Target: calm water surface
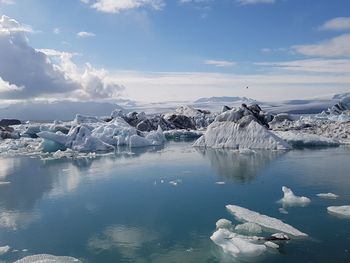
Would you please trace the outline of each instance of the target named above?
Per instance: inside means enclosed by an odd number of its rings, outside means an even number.
[[[181,142],[171,142],[163,148],[150,148],[91,159],[64,160],[42,160],[38,157],[0,158],[0,181],[11,183],[0,185],[0,246],[10,245],[13,251],[0,256],[0,262],[11,262],[28,255],[43,253],[76,257],[84,262],[233,262],[232,258],[226,255],[209,238],[215,229],[215,222],[222,217],[237,223],[224,207],[228,204],[236,204],[282,220],[309,234],[309,238],[286,243],[274,254],[268,253],[252,262],[350,262],[350,219],[343,219],[327,214],[326,206],[350,204],[350,148],[297,150],[284,153],[274,152],[261,152],[251,155],[240,155],[228,150],[199,150],[191,147],[191,143]],[[312,201],[309,206],[288,208],[288,214],[279,213],[280,204],[276,202],[282,197],[282,185],[290,187],[296,194],[310,197]],[[341,196],[335,200],[325,200],[314,196],[321,192],[332,192]],[[214,184],[218,181],[225,181],[224,185]]]

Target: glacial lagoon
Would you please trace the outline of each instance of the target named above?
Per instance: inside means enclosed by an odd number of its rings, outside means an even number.
[[[350,148],[346,147],[284,151],[260,151],[239,153],[231,150],[192,148],[192,142],[168,142],[164,146],[140,148],[132,151],[126,149],[110,154],[88,158],[73,158],[52,159],[35,156],[0,157],[0,247],[9,246],[9,250],[0,256],[0,262],[13,262],[30,255],[47,254],[73,257],[83,262],[284,262],[350,262],[350,220],[327,213],[327,206],[350,205]],[[247,258],[235,258],[226,253],[209,238],[215,230],[215,223],[222,218],[231,220],[234,225],[240,224],[224,207],[229,204],[238,205],[281,220],[308,234],[307,238],[297,238],[281,243],[279,248],[257,257]],[[308,206],[284,207],[278,201],[283,197],[282,186],[290,187],[296,195],[309,197],[312,201]],[[322,199],[315,195],[330,192],[340,196],[336,199]]]

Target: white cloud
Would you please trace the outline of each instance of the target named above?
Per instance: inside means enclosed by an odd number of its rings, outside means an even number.
[[[54,28],[53,31],[54,34],[60,34],[60,28]]]
[[[254,98],[260,100],[279,100],[303,98],[333,93],[342,93],[349,90],[350,80],[350,74],[313,74],[306,72],[284,72],[272,69],[270,72],[262,74],[232,74],[196,72],[128,72],[119,71],[113,74],[121,84],[127,86],[126,92],[130,99],[145,101],[160,101],[193,100],[201,97],[222,96],[244,96]],[[245,88],[249,85],[249,89]]]
[[[325,22],[320,28],[320,30],[332,30],[337,31],[350,30],[350,17],[338,17],[333,19],[332,19]]]
[[[217,67],[230,67],[236,65],[236,63],[231,61],[219,60],[206,60],[205,59],[204,64],[209,65],[211,65]]]
[[[350,70],[350,59],[322,59],[319,58],[315,59],[309,59],[289,61],[275,62],[263,62],[255,63],[255,65],[262,66],[270,67],[280,69],[286,71],[306,72],[319,73],[340,73],[349,74]]]
[[[87,4],[89,3],[89,0],[80,0],[82,3]]]
[[[94,37],[96,36],[95,34],[91,32],[82,31],[77,33],[77,37],[82,38]]]
[[[276,0],[237,0],[235,1],[241,5],[245,5],[262,4],[272,4],[276,2]]]
[[[98,11],[108,13],[118,13],[122,11],[144,7],[148,7],[156,10],[160,10],[164,7],[165,3],[164,0],[95,0],[90,6]]]
[[[320,57],[350,57],[350,34],[344,34],[328,40],[317,44],[303,45],[298,45],[292,46],[292,50],[296,52],[307,56]]]
[[[15,1],[13,0],[0,0],[0,4],[6,4],[10,5],[11,4],[15,4]]]
[[[78,67],[72,60],[76,53],[63,52],[51,49],[35,49],[30,46],[27,38],[24,32],[16,29],[23,27],[17,21],[3,16],[0,20],[0,52],[0,99],[21,99],[45,97],[51,94],[56,94],[61,97],[65,97],[85,99],[104,98],[116,98],[125,87],[118,85],[116,80],[110,79],[109,74],[105,69],[97,69],[88,64],[83,68]]]
[[[0,21],[0,35],[1,33],[5,33],[9,34],[12,32],[29,32],[27,33],[33,32],[33,30],[31,26],[20,24],[15,20],[8,17],[9,16],[2,15]]]

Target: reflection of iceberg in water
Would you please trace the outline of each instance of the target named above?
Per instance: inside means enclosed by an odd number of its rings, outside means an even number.
[[[196,150],[209,159],[211,164],[217,171],[219,175],[227,179],[242,182],[247,182],[253,180],[260,171],[266,167],[275,159],[284,152],[278,151],[270,151],[266,150],[258,151],[252,151],[248,153],[240,153],[240,152],[227,149],[201,148],[196,148]]]
[[[109,174],[105,172],[110,168],[116,165],[122,166],[126,163],[133,163],[138,162],[138,158],[143,158],[146,153],[155,154],[163,147],[145,147],[133,150],[128,149],[105,156],[98,156],[95,158],[62,159],[50,160],[42,160],[38,158],[21,157],[11,158],[0,158],[0,182],[10,182],[5,185],[0,185],[0,228],[19,229],[24,228],[36,220],[40,219],[40,215],[35,210],[35,206],[38,201],[44,198],[58,198],[75,191],[79,186],[85,176],[90,180],[99,180],[104,176],[95,176],[96,173]]]

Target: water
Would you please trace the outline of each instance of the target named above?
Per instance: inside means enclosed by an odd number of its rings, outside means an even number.
[[[337,148],[310,150],[296,150],[285,153],[273,152],[260,152],[254,155],[242,155],[226,150],[198,150],[192,148],[189,142],[171,142],[163,148],[148,148],[132,153],[123,153],[91,159],[69,160],[42,160],[37,157],[0,158],[0,181],[11,182],[0,186],[0,246],[10,245],[13,251],[0,256],[0,261],[11,262],[28,255],[44,253],[78,258],[84,262],[233,262],[232,258],[226,255],[209,238],[215,229],[215,222],[221,218],[232,220],[234,224],[238,223],[225,209],[226,204],[235,204],[281,219],[309,235],[308,239],[294,240],[285,244],[275,253],[268,253],[252,262],[350,262],[350,219],[340,219],[327,213],[326,206],[350,204],[350,175],[349,148]],[[281,214],[278,209],[282,206],[277,202],[282,196],[282,185],[290,187],[296,194],[310,197],[312,201],[309,206],[288,208],[288,214]],[[314,196],[321,192],[332,192],[341,196],[335,200],[325,200]],[[218,181],[225,181],[224,185],[214,184]],[[175,187],[170,181],[178,182]]]

